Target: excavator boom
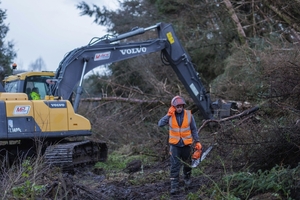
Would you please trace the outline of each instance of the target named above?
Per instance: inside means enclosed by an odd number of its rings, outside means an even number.
[[[61,62],[56,72],[55,83],[52,87],[53,95],[56,96],[60,96],[64,99],[72,99],[72,91],[76,90],[76,95],[74,105],[74,110],[77,111],[82,91],[82,83],[84,75],[93,69],[97,67],[151,53],[161,51],[165,62],[171,65],[176,74],[187,90],[205,119],[211,119],[218,115],[220,114],[219,109],[224,109],[224,105],[212,103],[210,97],[202,83],[198,74],[195,70],[190,57],[179,41],[171,24],[163,23],[158,23],[158,24],[145,28],[138,28],[129,32],[113,37],[108,38],[106,37],[101,38],[94,42],[80,48],[77,48],[67,54]],[[122,42],[122,41],[134,36],[145,33],[145,32],[154,29],[157,31],[157,38],[150,40],[139,42]],[[224,116],[228,116],[228,112],[221,112]],[[231,104],[227,105],[227,110],[230,109]],[[77,83],[78,84],[77,91],[76,88]]]

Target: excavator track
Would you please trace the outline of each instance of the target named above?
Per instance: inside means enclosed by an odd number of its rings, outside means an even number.
[[[60,167],[64,170],[68,171],[69,170],[73,170],[73,168],[80,165],[87,164],[95,163],[101,161],[105,161],[107,158],[107,146],[105,142],[94,142],[87,140],[83,141],[66,143],[61,143],[47,147],[45,151],[44,158],[45,156],[45,162],[51,165]]]

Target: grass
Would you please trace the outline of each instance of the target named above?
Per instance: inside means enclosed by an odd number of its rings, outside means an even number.
[[[0,190],[4,192],[1,193],[1,199],[7,199],[11,198],[20,199],[34,199],[45,191],[46,185],[42,181],[42,174],[48,169],[43,164],[40,159],[27,158],[18,164],[13,165],[10,169],[2,169]]]
[[[144,169],[148,166],[153,166],[155,163],[155,159],[149,156],[143,155],[122,155],[119,151],[115,151],[110,154],[106,162],[100,162],[96,163],[95,168],[98,169],[102,169],[102,171],[105,171],[106,178],[112,180],[122,180],[126,179],[131,185],[136,185],[158,181],[164,179],[169,176],[169,172],[165,170],[160,170],[160,169],[151,171],[151,173],[145,173]],[[127,164],[135,160],[140,160],[142,163],[140,171],[133,173],[126,173],[126,170]]]

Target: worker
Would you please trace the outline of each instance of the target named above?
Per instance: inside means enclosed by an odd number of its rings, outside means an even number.
[[[182,164],[183,166],[183,175],[185,187],[188,188],[191,182],[190,178],[192,169],[191,166],[191,156],[194,159],[199,159],[201,154],[202,147],[200,142],[195,121],[193,116],[190,110],[186,110],[184,107],[186,104],[184,99],[180,96],[175,96],[171,101],[171,105],[166,115],[159,120],[158,124],[159,128],[169,124],[169,134],[170,156],[170,160],[171,164],[170,171],[171,189],[170,191],[171,195],[173,195],[179,192],[179,177]],[[194,144],[195,153],[192,153],[193,148],[192,147]]]
[[[41,98],[40,99],[39,89],[36,87],[34,87],[31,92],[30,95],[32,100],[40,100]]]

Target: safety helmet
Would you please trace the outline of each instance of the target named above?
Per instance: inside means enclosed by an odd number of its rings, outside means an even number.
[[[186,104],[184,99],[183,98],[179,96],[175,96],[171,101],[171,105],[176,107],[178,105],[185,105]]]

